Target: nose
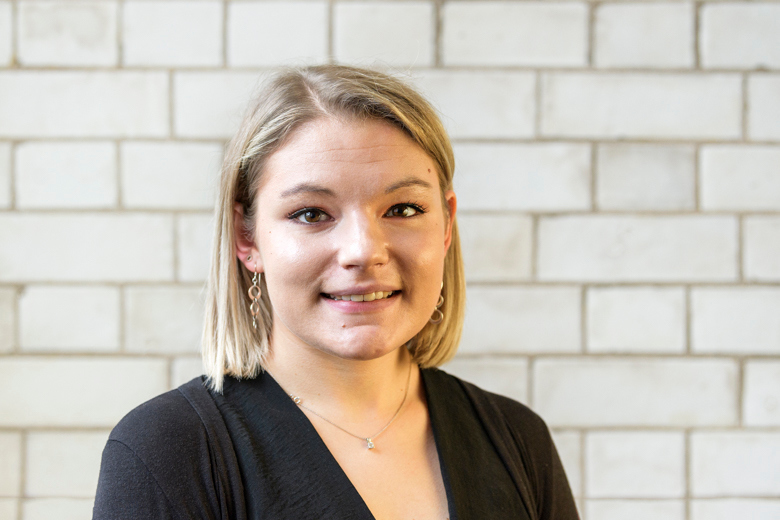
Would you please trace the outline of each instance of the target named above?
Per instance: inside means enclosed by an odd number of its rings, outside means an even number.
[[[383,232],[381,222],[369,215],[356,213],[343,218],[337,232],[338,260],[341,267],[348,268],[360,268],[365,269],[386,264],[388,260],[388,245],[386,237]]]

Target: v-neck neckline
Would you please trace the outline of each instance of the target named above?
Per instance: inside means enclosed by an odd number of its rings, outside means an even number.
[[[268,381],[273,381],[272,386],[282,394],[288,403],[287,407],[296,411],[299,419],[303,418],[308,425],[307,432],[311,438],[327,456],[330,460],[333,470],[339,474],[340,479],[344,481],[344,486],[348,487],[355,500],[361,503],[370,520],[376,520],[373,514],[364,499],[325,443],[307,416],[283,389],[270,373],[266,372],[258,377],[268,377]],[[435,445],[448,508],[448,516],[445,520],[456,520],[457,516],[454,510],[454,501],[447,471],[447,465],[439,446],[439,430],[431,414],[430,402],[431,398],[428,387],[426,369],[420,369],[420,379],[425,393],[427,413],[431,426]]]

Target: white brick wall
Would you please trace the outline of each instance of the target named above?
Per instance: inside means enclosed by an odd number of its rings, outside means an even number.
[[[327,61],[327,28],[328,6],[325,1],[270,1],[260,2],[236,0],[227,3],[228,14],[227,55],[228,63],[232,66],[265,66],[282,64],[290,60],[305,63],[315,64]]]
[[[28,142],[17,145],[15,158],[16,168],[16,207],[27,209],[64,208],[107,208],[116,206],[117,198],[117,185],[116,146],[110,142]]]
[[[598,67],[690,68],[694,63],[694,7],[693,3],[671,3],[601,4],[596,8],[595,43],[594,62]]]
[[[123,3],[123,23],[122,27],[123,43],[123,64],[133,66],[215,66],[222,64],[222,2],[208,0],[186,1],[181,0],[148,2],[130,0]]]
[[[587,6],[583,3],[492,1],[480,2],[466,1],[445,3],[443,10],[442,58],[446,65],[467,65],[584,66],[587,60]]]
[[[121,416],[142,401],[200,375],[199,343],[203,284],[208,272],[216,175],[224,148],[262,77],[275,65],[344,62],[388,68],[425,91],[454,139],[459,216],[468,286],[467,318],[460,353],[445,369],[528,404],[550,423],[584,520],[776,520],[780,515],[780,328],[780,2],[739,0],[672,1],[364,0],[0,0],[0,397],[0,520],[89,519],[100,450],[106,434]]]
[[[117,3],[110,1],[78,1],[65,3],[44,1],[45,2],[22,2],[18,4],[18,59],[21,64],[31,66],[112,66],[117,64],[118,55],[117,34]]]

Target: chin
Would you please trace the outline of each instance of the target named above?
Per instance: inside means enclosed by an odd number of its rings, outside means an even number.
[[[359,361],[368,361],[381,358],[395,351],[405,343],[403,342],[398,345],[384,344],[378,344],[374,338],[370,339],[362,339],[346,340],[342,342],[337,342],[335,346],[324,346],[321,350],[343,359],[349,359]]]

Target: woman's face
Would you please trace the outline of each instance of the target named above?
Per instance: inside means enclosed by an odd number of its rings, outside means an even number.
[[[454,192],[444,195],[450,212],[444,211],[435,162],[403,132],[390,124],[376,120],[360,121],[323,118],[302,125],[265,164],[257,201],[255,248],[239,250],[240,258],[251,271],[257,258],[257,270],[263,272],[273,309],[272,352],[289,346],[310,347],[343,359],[376,359],[398,348],[420,331],[431,316],[441,291],[444,258],[449,246],[456,205]],[[252,254],[253,261],[246,262],[246,254]]]

